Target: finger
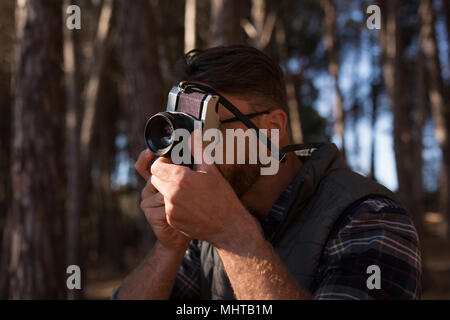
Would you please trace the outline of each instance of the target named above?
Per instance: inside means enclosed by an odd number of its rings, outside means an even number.
[[[158,207],[163,206],[165,205],[164,200],[164,198],[162,194],[158,192],[159,193],[154,194],[151,196],[144,198],[143,199],[141,202],[141,209],[144,210],[148,208],[154,208]]]
[[[167,197],[171,195],[171,193],[170,193],[173,188],[172,184],[171,183],[161,179],[156,175],[151,175],[151,179],[150,177],[151,182],[156,189],[164,196],[162,197]]]
[[[149,180],[147,180],[146,184],[142,191],[141,196],[142,198],[147,197],[150,195],[152,195],[158,192],[158,191],[153,185],[151,182],[150,178]]]
[[[151,161],[154,156],[152,152],[148,149],[145,149],[145,150],[141,152],[135,164],[135,168],[140,175],[147,181],[150,177],[150,167]]]
[[[161,158],[155,161],[151,167],[151,174],[157,176],[159,179],[167,182],[172,181],[178,181],[185,175],[190,173],[191,171],[190,169],[184,166],[177,165],[170,163],[166,161],[160,160]]]
[[[155,208],[149,209],[144,210],[144,214],[148,222],[152,227],[153,229],[153,224],[158,222],[159,221],[167,220],[166,219],[165,207],[164,206],[160,206]]]

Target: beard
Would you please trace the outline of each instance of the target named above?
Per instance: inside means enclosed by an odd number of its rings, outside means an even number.
[[[260,170],[261,166],[258,164],[223,164],[217,166],[219,170],[225,178],[230,184],[239,198],[240,198],[251,189],[260,176]]]

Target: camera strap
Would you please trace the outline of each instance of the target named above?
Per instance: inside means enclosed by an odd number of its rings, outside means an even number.
[[[193,92],[197,92],[214,95],[218,97],[218,103],[216,106],[216,113],[220,103],[228,110],[239,120],[245,124],[250,129],[254,129],[258,139],[265,143],[270,152],[277,147],[272,144],[271,140],[260,132],[259,128],[235,106],[227,99],[211,87],[197,82],[189,81],[183,81],[178,85],[181,91],[186,93]],[[309,143],[305,144],[295,144],[282,147],[279,151],[278,160],[282,163],[287,160],[286,155],[289,152],[295,152],[300,157],[308,157],[319,147],[320,143]]]

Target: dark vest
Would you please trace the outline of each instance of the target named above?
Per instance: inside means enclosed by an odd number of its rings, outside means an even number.
[[[285,218],[271,237],[270,241],[287,269],[296,280],[301,288],[313,291],[314,280],[322,253],[330,233],[338,220],[349,211],[348,209],[370,196],[382,196],[397,201],[394,194],[379,184],[348,169],[336,146],[330,142],[319,146],[303,164],[293,182],[292,194]],[[234,294],[218,253],[212,245],[202,240],[201,245],[201,281],[200,286],[202,299],[235,299]]]

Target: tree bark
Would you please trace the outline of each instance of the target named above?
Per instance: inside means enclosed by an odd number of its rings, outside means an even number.
[[[92,30],[94,35],[90,40],[93,44],[91,52],[87,55],[85,63],[88,66],[84,75],[77,52],[80,51],[81,40],[78,33],[64,28],[64,63],[66,87],[66,103],[67,107],[66,118],[67,124],[66,128],[67,140],[66,156],[67,164],[67,215],[66,224],[67,236],[66,240],[67,250],[66,260],[68,265],[77,264],[85,271],[85,259],[82,253],[83,249],[81,238],[81,220],[88,216],[89,201],[88,196],[90,181],[91,157],[93,127],[96,116],[101,74],[103,73],[106,57],[110,51],[111,33],[111,19],[113,8],[113,0],[106,0],[100,7],[98,21],[93,26]],[[68,292],[68,299],[81,299],[81,291],[74,290]],[[64,9],[73,2],[66,0]],[[82,86],[80,80],[84,77],[86,85]],[[76,2],[80,7],[84,4]]]
[[[324,42],[328,57],[328,69],[334,80],[334,85],[336,97],[336,103],[334,109],[335,124],[334,127],[335,134],[339,137],[341,144],[341,152],[345,158],[345,113],[342,100],[342,93],[339,86],[339,72],[338,49],[337,39],[335,29],[336,31],[336,14],[332,0],[322,0],[322,5],[324,13]]]
[[[80,152],[80,125],[82,113],[79,92],[78,74],[79,70],[76,61],[75,46],[76,48],[75,36],[75,32],[63,27],[64,77],[65,75],[66,101],[66,128],[67,140],[66,144],[67,184],[67,203],[66,226],[67,234],[66,247],[66,261],[68,265],[76,264],[80,265],[79,255],[80,227],[81,212],[86,203],[85,189],[82,185],[82,164]],[[79,298],[77,291],[68,292],[68,298]],[[70,4],[70,0],[64,0],[63,17],[65,13],[64,9]]]
[[[384,80],[393,111],[393,135],[398,184],[398,193],[400,200],[412,214],[415,208],[412,202],[412,186],[413,164],[411,111],[406,97],[405,90],[404,76],[405,72],[402,60],[404,51],[403,44],[402,31],[399,22],[399,14],[400,0],[392,0],[394,1],[384,2],[380,1],[379,4],[385,13],[382,17],[382,24],[380,32],[380,42],[382,50],[383,72]]]
[[[161,77],[163,81],[161,87],[168,87],[174,84],[175,79],[173,79],[171,58],[177,57],[175,58],[177,59],[184,53],[185,47],[173,44],[171,41],[170,33],[166,30],[167,27],[165,14],[167,9],[163,7],[163,0],[151,0],[150,3],[151,4],[150,9],[154,20],[152,24],[152,30],[154,35],[157,35],[154,40],[156,44],[158,56],[157,58]],[[197,33],[196,29],[197,21],[197,2],[195,6],[195,14],[193,18],[191,14],[188,30],[193,30],[188,32],[195,35],[189,40],[194,40],[191,44],[193,48],[197,46]],[[196,28],[194,30],[190,27]],[[189,8],[193,8],[190,5]],[[186,6],[184,10],[187,10]]]
[[[211,0],[211,13],[210,24],[211,28],[210,41],[210,46],[225,46],[242,42],[241,33],[241,29],[239,25],[240,9],[240,1],[236,0]]]
[[[99,255],[107,265],[112,267],[116,272],[124,272],[123,246],[122,227],[123,223],[119,203],[119,198],[117,192],[112,186],[111,177],[114,171],[116,165],[115,156],[117,152],[116,148],[117,126],[120,115],[119,106],[118,88],[109,72],[105,72],[102,77],[102,81],[101,96],[99,102],[98,122],[96,120],[95,137],[95,160],[98,165],[99,173],[99,179],[97,179],[99,192],[97,212],[98,212],[98,249]]]
[[[423,134],[426,117],[427,103],[427,96],[426,73],[424,61],[424,56],[422,51],[418,49],[417,78],[417,106],[414,119],[414,123],[415,125],[413,133],[414,148],[413,151],[413,165],[415,174],[413,176],[414,207],[416,208],[417,216],[415,217],[416,221],[415,222],[420,239],[423,238],[424,233],[423,222],[425,211],[425,197],[423,185],[423,159],[422,155],[423,149]],[[419,37],[419,46],[421,46],[423,40],[420,34]]]
[[[10,129],[11,131],[11,94],[10,90],[11,86],[11,63],[13,54],[14,16],[14,0],[0,2],[0,18],[2,22],[2,26],[0,29],[0,58],[0,92],[0,154],[2,155],[0,158],[0,240],[2,234],[4,222],[7,215],[10,195],[10,160],[11,138]]]
[[[90,181],[91,156],[93,129],[96,116],[101,76],[104,70],[106,58],[111,48],[111,20],[113,12],[113,0],[105,0],[102,4],[93,39],[93,51],[86,62],[89,66],[86,78],[86,84],[82,89],[79,82],[81,67],[77,62],[76,53],[77,39],[74,32],[64,28],[64,63],[66,87],[66,97],[67,111],[66,115],[67,127],[67,146],[66,150],[67,168],[67,215],[66,224],[67,236],[66,240],[67,250],[66,260],[68,265],[75,264],[84,269],[84,259],[81,253],[82,249],[80,233],[80,223],[82,218],[88,216],[88,193]],[[81,291],[73,290],[68,292],[68,299],[81,299]],[[70,4],[70,1],[65,1],[65,7]],[[78,92],[82,92],[81,100]]]
[[[280,58],[285,67],[286,92],[287,98],[287,107],[289,115],[289,119],[291,135],[293,143],[298,144],[303,143],[303,136],[300,113],[300,107],[298,102],[294,83],[293,76],[287,66],[288,56],[288,45],[287,47],[285,28],[282,21],[280,19],[276,25],[276,37],[277,43],[280,53]]]
[[[372,104],[371,125],[371,149],[370,168],[369,177],[374,180],[376,180],[375,171],[376,173],[376,163],[375,159],[376,155],[376,124],[378,113],[378,99],[380,92],[380,84],[377,80],[373,80],[371,86],[371,100]]]
[[[131,159],[136,159],[141,151],[143,151],[146,147],[143,135],[145,124],[149,116],[165,109],[163,102],[160,70],[158,64],[157,44],[154,35],[154,29],[151,9],[147,0],[136,0],[132,2],[122,0],[118,0],[117,20],[121,42],[120,47],[120,58],[124,73],[126,98],[126,109],[128,128],[128,135]],[[141,247],[142,254],[147,252],[155,240],[148,224],[143,214],[139,216],[138,222],[144,238]],[[142,190],[145,182],[136,174],[138,183],[137,190]]]
[[[3,22],[3,28],[0,29],[0,42],[2,45],[0,48],[0,56],[4,58],[0,60],[0,113],[2,116],[0,118],[0,153],[2,156],[0,158],[0,239],[3,239],[0,243],[0,264],[6,258],[9,251],[8,244],[6,241],[6,229],[4,228],[10,203],[11,193],[10,165],[11,145],[11,128],[12,116],[11,99],[12,99],[10,90],[11,86],[11,64],[13,56],[14,20],[14,1],[10,0],[0,3],[0,18]],[[6,266],[0,265],[0,298],[7,298],[6,275]]]
[[[185,43],[184,48],[184,53],[188,52],[196,47],[196,0],[186,0],[185,7],[185,18],[184,16],[185,22],[184,24],[185,28],[185,34],[184,39]]]
[[[447,40],[449,44],[450,42],[450,3],[447,1],[442,1],[443,9],[445,17],[446,28],[447,34]],[[448,52],[449,58],[450,60],[450,49]]]
[[[263,51],[269,43],[276,23],[276,16],[275,11],[266,9],[266,0],[252,0],[251,15],[251,22],[246,19],[241,19],[241,25],[244,30],[249,38],[251,45]]]
[[[441,71],[438,49],[434,27],[435,27],[435,17],[433,12],[431,0],[421,0],[419,8],[419,14],[421,19],[420,40],[420,50],[425,60],[425,66],[428,72],[429,78],[429,93],[433,122],[434,120],[435,136],[437,141],[442,150],[443,158],[441,166],[440,204],[440,208],[447,218],[449,228],[450,226],[450,146],[450,140],[449,135],[450,129],[448,121],[449,117],[449,105],[445,98],[444,86]],[[450,232],[447,233],[450,238]]]
[[[447,36],[448,43],[450,43],[450,4],[446,1],[442,1],[444,11],[445,15],[446,26]],[[446,154],[450,157],[450,111],[447,104],[447,116],[446,114],[447,134],[446,132],[447,138]],[[447,202],[446,206],[447,210],[447,237],[450,238],[450,197],[447,196]],[[446,176],[447,186],[447,192],[450,188],[450,168],[447,168]],[[446,101],[450,101],[450,86],[446,86],[444,90],[445,90],[446,94]],[[449,60],[450,58],[450,49],[448,52]]]
[[[16,8],[17,38],[15,56],[13,88],[14,101],[13,114],[13,140],[11,160],[11,169],[13,193],[3,245],[2,277],[6,277],[7,297],[13,299],[32,299],[65,298],[64,221],[64,193],[63,126],[64,122],[61,84],[62,80],[62,26],[60,1],[32,1],[19,1]]]

